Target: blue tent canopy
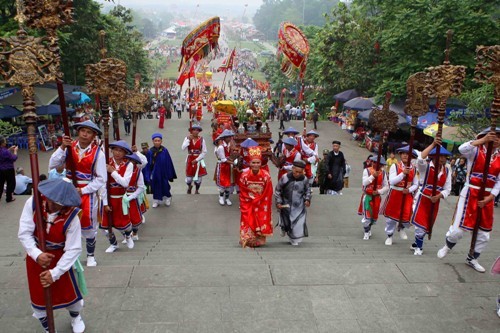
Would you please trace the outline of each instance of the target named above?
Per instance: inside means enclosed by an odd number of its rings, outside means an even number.
[[[426,114],[418,118],[417,128],[422,129],[424,129],[430,125],[438,122],[438,114],[433,112],[427,112]],[[411,124],[411,116],[406,116],[407,121]],[[446,119],[444,123],[447,123]]]
[[[15,108],[11,106],[2,106],[4,107],[0,107],[0,119],[13,118],[22,115],[22,112]]]
[[[61,113],[61,109],[59,105],[58,105],[50,104],[52,105],[41,106],[36,108],[36,111],[37,115],[60,115]],[[71,108],[67,108],[67,112],[70,113],[74,112],[75,110]]]

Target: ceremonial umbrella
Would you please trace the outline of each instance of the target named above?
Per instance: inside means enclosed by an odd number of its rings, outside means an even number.
[[[446,143],[455,144],[461,144],[473,138],[466,138],[462,133],[461,134],[458,127],[450,126],[443,125],[442,136],[442,141]],[[437,130],[431,130],[431,128],[437,128],[437,124],[433,124],[424,130],[424,134],[429,135],[427,136],[435,137]]]
[[[344,103],[344,108],[346,109],[350,109],[359,111],[368,110],[372,109],[375,105],[372,99],[370,98],[360,97],[356,97]]]
[[[237,110],[235,105],[233,101],[229,100],[222,100],[213,103],[214,110],[217,112],[220,112],[232,115],[236,115],[237,114]]]
[[[348,101],[359,96],[358,91],[357,93],[356,89],[351,89],[339,93],[333,96],[336,101],[344,102]]]

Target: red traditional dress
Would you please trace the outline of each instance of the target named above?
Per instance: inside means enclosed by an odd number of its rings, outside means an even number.
[[[430,199],[431,198],[434,186],[435,168],[433,162],[428,163],[419,159],[418,161],[419,165],[419,171],[420,171],[420,166],[422,162],[427,164],[426,169],[419,173],[424,179],[423,183],[417,197],[416,203],[414,209],[413,215],[411,219],[412,224],[428,233],[431,226],[430,215],[432,203]],[[438,176],[436,190],[436,195],[443,194],[443,198],[445,198],[449,195],[451,188],[451,171],[445,166],[441,166]],[[434,205],[432,223],[434,222],[437,216],[439,208],[440,200],[438,200]]]
[[[145,204],[136,197],[129,201],[129,212],[128,214],[133,227],[138,227],[142,222],[142,214],[146,212]],[[142,185],[144,185],[144,181],[142,176],[141,169],[135,164],[132,175],[128,188],[126,190],[127,195],[133,195],[141,184],[139,184],[141,177],[142,179]]]
[[[122,231],[128,229],[131,225],[130,217],[128,214],[124,214],[123,209],[122,203],[124,194],[126,193],[127,189],[121,185],[110,175],[109,183],[109,200],[108,204],[112,210],[110,213],[113,219],[112,226],[116,229]],[[130,162],[126,161],[122,161],[122,162],[115,171],[123,178]],[[104,212],[100,228],[104,229],[108,229],[108,213]],[[116,164],[113,158],[110,158],[109,163],[112,165]]]
[[[285,159],[284,164],[280,167],[278,175],[278,181],[286,174],[291,171],[293,164],[297,159],[301,159],[301,155],[298,150],[294,148],[290,151],[284,147],[282,152]]]
[[[273,235],[272,216],[272,204],[273,190],[271,177],[268,172],[261,169],[256,175],[252,170],[248,169],[242,173],[239,181],[240,195],[240,209],[241,213],[240,228],[240,244],[244,247],[248,246],[253,247],[264,245],[267,237]]]
[[[56,267],[64,252],[67,231],[72,223],[78,223],[78,219],[74,219],[80,214],[80,209],[75,207],[64,207],[57,216],[53,222],[48,233],[45,230],[46,252],[55,255],[48,269],[52,270]],[[52,304],[54,309],[67,307],[81,300],[82,296],[77,281],[77,275],[75,270],[71,267],[56,280],[51,286]],[[31,256],[26,255],[26,263],[28,282],[31,301],[33,308],[40,310],[45,310],[44,288],[42,286],[40,280],[40,275],[44,270]],[[36,217],[33,212],[33,223],[36,225],[33,234],[38,245],[36,222]],[[44,209],[43,214],[46,220],[47,214]]]
[[[71,149],[66,149],[67,153],[71,153],[73,160],[75,163],[77,184],[78,188],[85,188],[95,176],[95,166],[100,153],[101,153],[100,148],[95,142],[91,143],[90,148],[80,157],[79,153],[78,142],[74,141],[72,144]],[[81,196],[81,206],[82,212],[80,220],[81,228],[83,230],[89,230],[93,228],[94,222],[94,217],[93,210],[97,209],[97,199],[94,193],[89,193]],[[69,165],[65,165],[67,170],[66,177],[70,179],[74,179]]]
[[[316,142],[309,143],[302,137],[297,137],[297,141],[298,143],[295,149],[300,152],[302,160],[306,163],[305,174],[308,179],[313,178],[312,169],[312,164],[316,163],[318,154],[318,147]]]
[[[416,171],[414,166],[411,166],[410,172],[407,176],[407,184],[406,188],[411,192],[405,195],[402,192],[404,188],[404,178],[403,171],[405,167],[404,162],[400,162],[391,166],[391,171],[389,179],[390,186],[390,190],[382,209],[382,214],[387,218],[397,221],[401,218],[403,223],[407,223],[411,220],[412,212],[413,196],[412,192],[417,188],[418,184],[416,176]],[[401,216],[401,209],[404,210]],[[404,199],[404,209],[403,206],[403,197]]]
[[[492,199],[484,208],[478,209],[477,205],[479,192],[483,177],[483,172],[486,160],[486,146],[473,147],[466,151],[459,150],[467,158],[468,162],[469,177],[460,195],[454,217],[455,223],[459,222],[459,227],[464,230],[472,231],[477,219],[477,213],[480,212],[481,214],[479,229],[483,231],[488,232],[492,230],[494,217],[494,203]],[[485,197],[489,195],[495,187],[496,190],[494,195],[498,194],[498,190],[500,179],[500,156],[497,150],[492,156],[486,181]]]
[[[188,149],[188,153],[186,161],[186,177],[193,177],[198,173],[198,177],[201,177],[207,175],[207,169],[200,164],[202,163],[193,164],[192,162],[198,158],[202,154],[203,148],[203,142],[204,140],[202,136],[197,138],[189,139],[189,144],[187,148]]]
[[[380,195],[372,196],[375,189],[375,176],[374,178],[375,168],[370,166],[363,171],[363,185],[362,190],[363,192],[358,209],[358,215],[361,215],[365,221],[377,221],[379,214],[380,207],[381,201],[381,196],[387,192],[388,188],[387,179],[385,171],[384,172],[382,166],[380,170],[381,172],[376,179],[376,189]]]
[[[164,106],[161,106],[158,110],[159,119],[159,123],[158,127],[161,129],[165,128],[164,127],[164,123],[166,112],[166,110]]]
[[[218,162],[216,168],[215,178],[217,186],[221,188],[227,188],[232,186],[231,177],[231,167],[227,160],[230,156],[230,147],[226,142],[222,142],[218,147],[216,151],[216,155],[218,159]]]

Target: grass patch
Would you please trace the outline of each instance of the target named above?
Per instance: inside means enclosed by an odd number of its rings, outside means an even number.
[[[178,68],[180,59],[179,61],[174,61],[168,65],[164,71],[162,72],[161,77],[164,78],[173,79],[177,79],[179,75]]]
[[[238,42],[236,41],[228,41],[229,49],[233,49],[235,46],[237,50],[240,49],[249,49],[252,51],[257,53],[265,49],[261,42],[245,41]]]

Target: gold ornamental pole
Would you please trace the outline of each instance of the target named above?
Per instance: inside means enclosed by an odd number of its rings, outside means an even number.
[[[101,59],[100,63],[86,65],[86,82],[89,93],[99,95],[103,120],[104,134],[104,148],[106,163],[109,164],[109,122],[110,118],[109,111],[109,102],[114,102],[118,103],[126,94],[126,65],[124,61],[118,59],[106,57],[107,53],[105,46],[105,32],[101,30],[99,34]],[[108,211],[108,225],[109,235],[112,235],[112,219]],[[107,186],[108,205],[110,201],[110,174],[108,174]]]
[[[63,75],[60,64],[61,60],[60,53],[59,40],[57,34],[57,29],[64,26],[74,23],[73,14],[74,9],[72,0],[46,0],[42,1],[34,0],[24,0],[24,4],[22,11],[27,26],[34,29],[42,29],[46,31],[47,36],[50,40],[49,47],[54,56],[54,62],[53,66],[56,73],[56,82],[64,132],[65,136],[70,136],[69,120],[64,93],[63,84]],[[77,187],[77,180],[74,173],[76,169],[72,154],[67,154],[67,165],[73,176],[72,181],[74,186]]]
[[[38,247],[42,252],[46,252],[45,229],[41,207],[41,197],[38,189],[39,177],[39,167],[37,151],[37,142],[36,125],[37,121],[34,85],[56,80],[55,66],[58,61],[50,49],[50,39],[29,36],[22,26],[26,19],[22,13],[22,2],[17,2],[19,29],[14,37],[0,38],[0,75],[12,86],[21,86],[23,98],[23,117],[27,126],[28,141],[31,171],[33,182],[33,196],[38,243]],[[51,286],[44,288],[44,296],[49,332],[55,332]]]
[[[457,96],[461,94],[462,89],[466,74],[466,70],[465,66],[451,65],[449,59],[451,43],[453,32],[448,29],[445,55],[445,59],[442,66],[430,67],[426,69],[426,89],[429,96],[437,98],[438,108],[438,129],[436,134],[436,138],[441,138],[445,115],[447,99],[453,96]],[[437,144],[433,162],[434,166],[434,172],[432,192],[432,197],[436,196],[439,170],[439,158],[441,146]],[[435,202],[431,204],[429,215],[429,223],[428,238],[431,239],[433,226],[435,222],[436,206]]]

